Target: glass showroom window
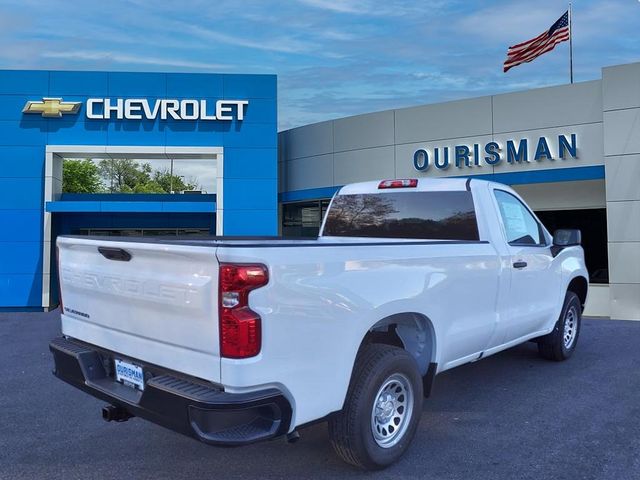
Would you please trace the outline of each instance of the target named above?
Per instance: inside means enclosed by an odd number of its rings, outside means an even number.
[[[286,237],[309,237],[313,238],[317,237],[324,216],[329,204],[329,200],[317,200],[309,202],[291,203],[283,205],[283,222],[282,235]]]
[[[63,193],[108,194],[134,193],[145,194],[199,193],[211,194],[216,192],[216,183],[217,165],[215,159],[170,159],[166,158],[150,159],[120,158],[64,158],[63,163]]]

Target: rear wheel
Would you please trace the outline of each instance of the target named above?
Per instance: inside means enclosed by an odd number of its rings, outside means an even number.
[[[387,345],[374,344],[364,347],[358,356],[343,410],[329,420],[329,432],[334,449],[343,460],[361,468],[371,470],[383,468],[393,463],[406,451],[416,431],[422,410],[422,380],[415,359],[402,349]]]
[[[573,353],[576,347],[581,325],[581,316],[582,306],[579,298],[573,291],[568,291],[566,295],[560,317],[551,333],[539,339],[538,344],[538,349],[541,356],[550,360],[561,361],[568,359]]]

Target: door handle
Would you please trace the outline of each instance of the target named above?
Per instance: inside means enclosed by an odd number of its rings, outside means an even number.
[[[526,267],[527,266],[527,262],[523,261],[517,261],[513,263],[513,267],[517,269],[521,269]]]
[[[121,261],[130,261],[132,257],[130,253],[125,250],[120,248],[106,247],[98,247],[98,251],[106,258],[110,260]]]

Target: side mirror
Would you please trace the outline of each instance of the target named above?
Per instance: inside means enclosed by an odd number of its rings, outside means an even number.
[[[581,245],[581,231],[578,229],[559,229],[554,232],[553,237],[553,245],[551,251],[554,257],[560,252],[563,248],[571,246]]]

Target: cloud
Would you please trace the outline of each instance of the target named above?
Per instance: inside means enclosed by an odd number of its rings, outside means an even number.
[[[43,52],[41,57],[55,59],[64,59],[94,62],[108,62],[124,64],[138,64],[182,68],[212,70],[216,70],[230,68],[226,65],[177,59],[159,58],[141,55],[121,54],[105,51],[80,50],[76,51],[65,51],[59,52],[53,51]]]
[[[340,13],[365,13],[364,8],[365,7],[364,2],[360,2],[347,0],[298,0],[303,4],[317,8]]]
[[[277,37],[266,40],[257,39],[253,40],[247,37],[228,34],[194,25],[183,24],[183,28],[195,35],[201,38],[231,45],[254,49],[285,53],[298,53],[307,52],[316,48],[313,44],[290,37]]]
[[[349,14],[371,16],[401,16],[418,14],[442,8],[451,2],[436,0],[409,1],[395,0],[383,2],[379,0],[298,0],[299,3],[318,9],[341,14]]]

